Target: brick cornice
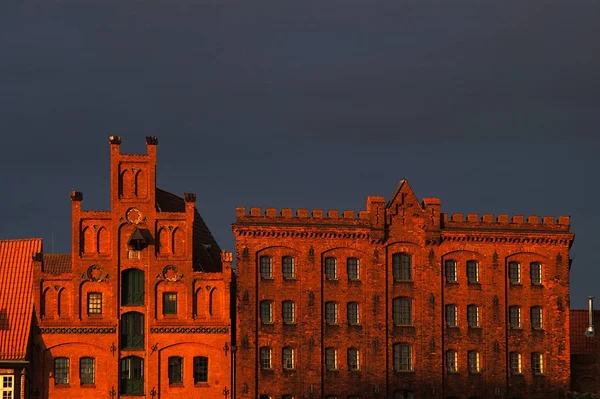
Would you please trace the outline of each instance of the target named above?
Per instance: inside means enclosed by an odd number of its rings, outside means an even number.
[[[315,226],[309,226],[313,229],[280,229],[279,227],[274,229],[267,229],[256,226],[245,226],[242,228],[238,227],[233,229],[237,237],[246,237],[293,238],[305,238],[309,239],[316,238],[351,239],[361,239],[370,240],[371,236],[370,232],[364,228],[360,231],[342,230],[332,230],[331,228],[336,226],[322,226],[326,229],[314,229]]]

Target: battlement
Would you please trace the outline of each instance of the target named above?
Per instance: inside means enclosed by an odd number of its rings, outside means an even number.
[[[475,229],[479,228],[486,229],[545,230],[555,230],[568,232],[570,228],[570,216],[560,216],[557,218],[553,216],[545,216],[541,218],[538,216],[532,216],[514,215],[510,217],[506,214],[500,214],[496,215],[490,214],[485,214],[481,215],[474,213],[465,215],[458,213],[450,215],[446,213],[442,213],[442,224],[443,228],[458,229]]]
[[[268,208],[264,209],[256,207],[250,208],[249,213],[245,207],[238,207],[236,210],[236,220],[239,224],[244,222],[269,224],[278,223],[287,224],[291,223],[306,224],[330,224],[354,226],[365,226],[369,224],[371,214],[367,211],[361,211],[357,213],[352,210],[346,210],[342,211],[333,209],[326,212],[322,209],[315,209],[309,212],[309,210],[304,208],[299,208],[295,211],[291,208],[284,208],[280,209],[274,208]]]

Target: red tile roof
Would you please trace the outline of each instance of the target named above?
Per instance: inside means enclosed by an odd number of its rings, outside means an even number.
[[[56,275],[66,273],[70,273],[72,269],[71,254],[44,254],[43,257],[43,269],[42,269],[45,273],[54,274]]]
[[[21,240],[10,240],[0,241],[0,360],[24,360],[26,356],[32,322],[33,302],[33,255],[42,251],[42,239],[23,239]]]
[[[594,310],[594,326],[596,330],[596,337],[586,337],[585,332],[589,324],[588,317],[588,310],[584,309],[570,309],[570,331],[571,351],[571,355],[590,355],[598,353],[598,342],[600,334],[600,311]]]

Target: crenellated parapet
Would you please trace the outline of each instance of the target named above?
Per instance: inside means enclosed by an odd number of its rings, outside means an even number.
[[[321,209],[315,209],[309,212],[309,210],[304,208],[300,208],[295,211],[291,208],[284,208],[280,209],[274,208],[250,208],[249,213],[245,207],[238,207],[236,210],[236,223],[241,224],[266,224],[270,225],[274,224],[297,225],[334,225],[340,227],[369,227],[371,219],[369,211],[361,211],[357,213],[352,210],[329,210],[326,212]]]
[[[511,217],[506,214],[497,214],[499,215],[488,214],[480,215],[475,213],[465,215],[456,213],[451,215],[442,213],[442,229],[463,230],[471,230],[475,229],[480,230],[499,230],[522,231],[538,231],[563,232],[567,233],[570,229],[570,216],[560,216],[557,218],[553,216],[544,216],[546,217],[515,215]]]

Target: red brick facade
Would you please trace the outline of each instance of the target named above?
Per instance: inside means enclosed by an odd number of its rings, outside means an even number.
[[[147,137],[147,155],[120,154],[120,137],[110,137],[111,206],[109,211],[91,211],[82,209],[82,193],[72,191],[72,254],[56,255],[44,254],[35,265],[34,284],[36,327],[33,349],[33,384],[36,388],[35,398],[123,398],[144,396],[150,398],[227,398],[231,389],[231,325],[229,301],[232,278],[232,255],[220,249],[194,206],[195,194],[186,194],[181,198],[155,187],[157,137]]]
[[[588,337],[585,333],[589,325],[589,315],[588,310],[578,309],[571,309],[570,313],[571,317],[570,324],[571,356],[571,389],[579,393],[589,393],[594,394],[600,397],[600,347],[598,333],[597,329],[594,336]],[[597,326],[597,321],[600,320],[600,311],[594,311],[593,322]]]
[[[237,208],[233,230],[236,237],[237,277],[236,398],[309,398],[346,397],[375,398],[561,398],[569,388],[570,362],[569,327],[569,250],[573,240],[569,218],[478,215],[443,215],[439,199],[425,198],[420,204],[406,181],[402,181],[387,205],[383,197],[368,197],[365,211],[330,212],[280,209]]]

